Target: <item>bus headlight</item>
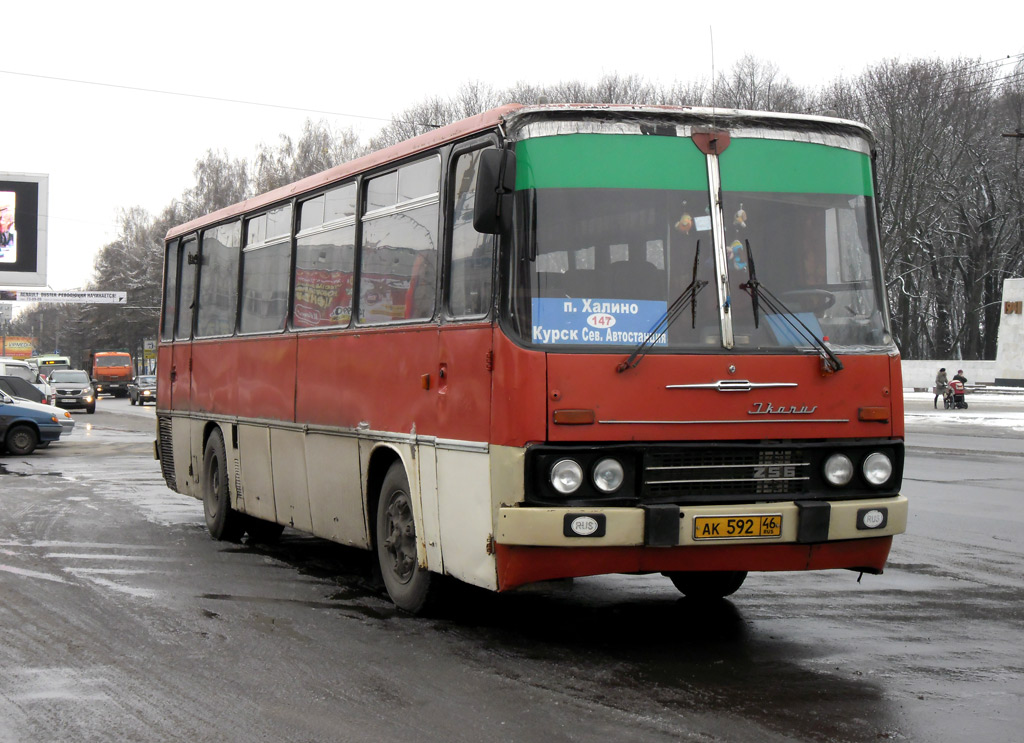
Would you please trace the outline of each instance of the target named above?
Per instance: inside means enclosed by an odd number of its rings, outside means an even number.
[[[581,466],[575,461],[568,459],[563,459],[558,461],[551,467],[550,476],[550,480],[553,488],[560,493],[565,494],[570,494],[579,489],[583,481],[583,472]]]
[[[616,460],[611,458],[607,458],[599,461],[594,468],[593,473],[593,479],[595,487],[599,490],[605,493],[611,493],[619,489],[622,485],[624,481],[624,470],[622,464]]]
[[[852,462],[847,455],[840,453],[834,453],[826,461],[824,467],[824,474],[829,483],[835,486],[843,486],[848,484],[851,480],[853,476],[854,470]]]
[[[865,480],[870,484],[874,486],[880,486],[886,483],[891,477],[893,470],[892,462],[888,456],[879,452],[874,452],[866,457],[862,466],[862,470]]]

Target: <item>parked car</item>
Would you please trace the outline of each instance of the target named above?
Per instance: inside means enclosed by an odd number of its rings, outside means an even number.
[[[38,369],[30,365],[24,360],[4,357],[0,359],[0,376],[17,376],[29,382],[47,396],[47,401],[52,403],[54,391],[45,378],[40,377]]]
[[[46,404],[51,401],[47,399],[47,395],[32,384],[21,377],[8,375],[6,376],[0,376],[0,390],[5,392],[13,397],[26,399],[34,402]]]
[[[49,404],[40,403],[27,399],[22,398],[16,395],[11,395],[14,399],[15,404],[21,407],[38,410],[56,416],[62,428],[62,436],[67,437],[73,432],[75,426],[75,422],[70,413],[66,410],[61,409]],[[38,448],[45,448],[52,442],[48,441],[39,441]]]
[[[156,375],[140,375],[128,383],[128,392],[131,405],[141,405],[147,402],[156,403]]]
[[[45,446],[59,439],[63,431],[57,411],[50,406],[27,402],[20,402],[4,392],[0,392],[0,443],[7,452],[19,456],[31,454],[38,446]]]
[[[53,370],[48,379],[55,389],[55,404],[61,408],[80,409],[85,409],[88,414],[94,414],[96,403],[96,394],[87,372],[80,370]]]

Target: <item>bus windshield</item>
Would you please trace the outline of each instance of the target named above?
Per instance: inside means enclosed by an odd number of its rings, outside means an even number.
[[[832,347],[848,352],[891,346],[883,310],[869,157],[865,154],[806,142],[736,139],[718,159],[722,192],[721,225],[716,231],[712,211],[707,160],[689,138],[646,137],[622,135],[572,135],[519,142],[513,260],[509,292],[512,327],[525,343],[607,350],[640,344],[692,282],[699,291],[695,300],[685,304],[678,319],[652,343],[655,351],[722,352],[723,346],[744,353],[810,347],[794,326],[794,320]],[[547,166],[564,158],[566,148],[575,148],[574,157],[601,167],[581,168],[570,178]],[[754,301],[749,283],[753,265],[760,286],[780,301],[773,310]],[[728,316],[733,344],[723,343],[723,316]],[[716,232],[724,237],[716,263]],[[642,172],[643,189],[629,182]]]

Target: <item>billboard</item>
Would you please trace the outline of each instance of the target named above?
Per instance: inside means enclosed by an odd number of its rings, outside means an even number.
[[[48,176],[41,174],[9,173],[0,172],[0,286],[46,286],[46,266],[48,195]]]

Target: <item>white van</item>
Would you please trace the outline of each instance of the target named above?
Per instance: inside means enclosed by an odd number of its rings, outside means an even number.
[[[53,388],[45,380],[41,379],[38,373],[25,360],[4,357],[0,357],[0,376],[15,376],[31,383],[45,395],[48,402],[52,405],[55,395]]]

